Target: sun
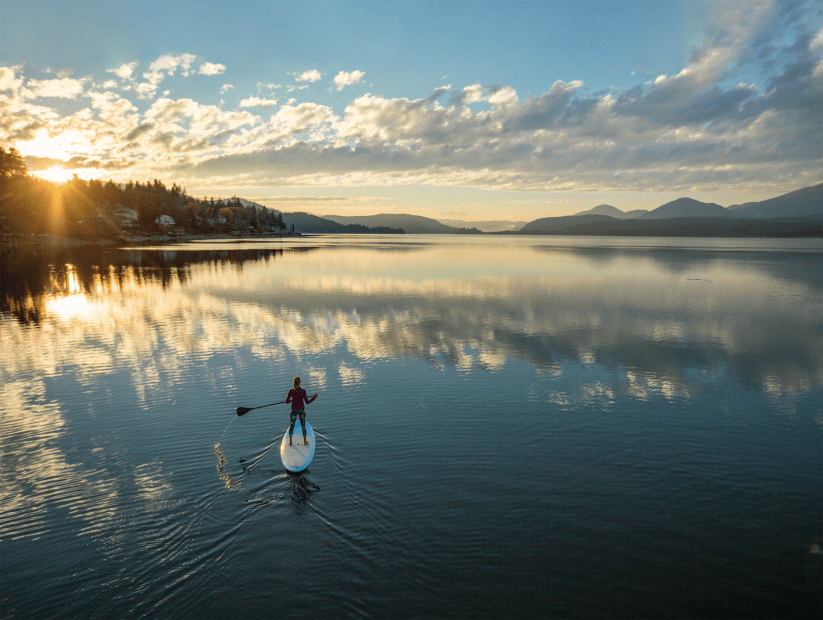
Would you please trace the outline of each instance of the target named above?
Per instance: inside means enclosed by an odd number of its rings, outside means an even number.
[[[77,171],[57,167],[53,167],[46,170],[38,171],[31,171],[31,174],[45,180],[57,183],[64,183],[71,179],[73,175]]]

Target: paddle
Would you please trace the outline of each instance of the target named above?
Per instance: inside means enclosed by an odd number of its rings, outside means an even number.
[[[236,415],[239,416],[245,415],[245,414],[254,409],[266,407],[279,404],[283,404],[287,401],[281,401],[281,402],[255,407],[250,408],[242,407],[238,407],[236,410]]]

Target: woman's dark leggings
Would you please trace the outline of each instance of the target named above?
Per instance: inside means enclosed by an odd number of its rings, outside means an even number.
[[[305,414],[305,410],[301,409],[292,409],[290,415],[290,425],[288,431],[290,440],[293,434],[293,431],[296,420],[299,417],[304,437],[306,435]]]

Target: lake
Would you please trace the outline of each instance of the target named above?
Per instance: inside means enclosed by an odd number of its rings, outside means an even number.
[[[265,241],[199,242],[151,248],[6,251],[1,255],[0,363],[0,614],[3,618],[252,617],[302,618],[785,617],[820,609],[823,575],[823,246],[820,239],[672,239],[401,235],[393,236],[322,236]],[[306,409],[318,441],[314,461],[302,476],[285,473],[278,446],[288,423],[288,405],[275,405],[235,417],[235,409],[283,401],[295,375],[319,398]]]

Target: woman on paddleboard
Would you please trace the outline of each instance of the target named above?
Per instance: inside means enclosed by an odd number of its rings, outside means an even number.
[[[308,398],[306,391],[300,387],[301,381],[299,377],[294,377],[293,384],[293,388],[289,390],[285,403],[291,403],[290,424],[288,431],[289,435],[289,445],[292,445],[292,438],[295,421],[299,417],[302,429],[304,440],[304,445],[307,445],[305,414],[305,405],[314,401],[318,396],[316,392],[311,398]]]

